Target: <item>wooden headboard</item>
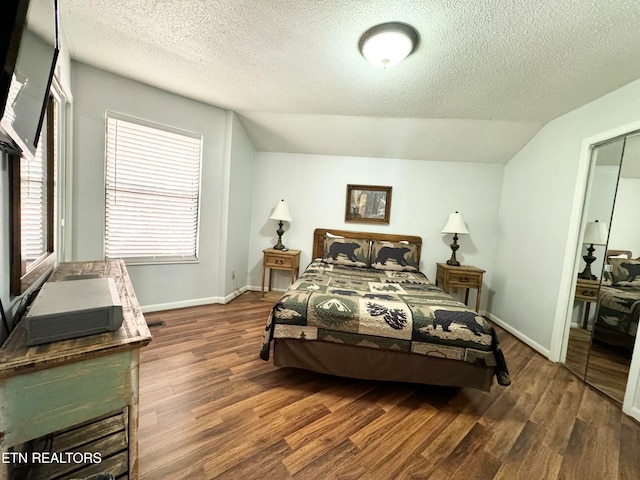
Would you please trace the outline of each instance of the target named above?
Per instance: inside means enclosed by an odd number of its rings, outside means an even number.
[[[365,232],[359,232],[320,228],[314,229],[312,259],[324,257],[324,239],[327,232],[337,236],[341,236],[347,238],[375,240],[395,242],[402,241],[418,244],[418,263],[420,258],[422,239],[420,236]]]
[[[623,250],[607,250],[606,253],[606,262],[609,263],[609,259],[613,257],[615,257],[626,256],[627,260],[632,258],[632,253],[631,251]]]

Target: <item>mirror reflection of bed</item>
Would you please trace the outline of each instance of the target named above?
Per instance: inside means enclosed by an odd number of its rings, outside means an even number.
[[[634,259],[631,251],[609,250],[607,254],[607,265],[600,288],[598,299],[598,307],[592,329],[592,336],[586,380],[614,398],[623,398],[637,330],[640,311],[640,260]]]

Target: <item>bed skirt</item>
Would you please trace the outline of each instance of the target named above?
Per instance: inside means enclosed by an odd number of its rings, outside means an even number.
[[[325,374],[360,379],[404,382],[448,386],[476,388],[488,392],[492,384],[495,368],[454,360],[407,353],[334,343],[309,341],[294,339],[279,338],[274,340],[273,361],[276,366],[299,368]]]

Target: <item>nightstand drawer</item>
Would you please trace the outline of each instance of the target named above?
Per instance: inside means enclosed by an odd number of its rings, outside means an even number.
[[[586,285],[578,283],[576,287],[576,291],[575,298],[579,300],[588,301],[597,301],[598,297],[599,287],[598,285]]]
[[[473,286],[480,285],[482,281],[482,274],[478,274],[473,272],[448,272],[447,284],[450,286]]]
[[[293,256],[289,255],[265,254],[264,259],[264,266],[271,268],[277,268],[276,269],[280,267],[285,268],[290,268],[294,267],[294,263],[295,259]]]

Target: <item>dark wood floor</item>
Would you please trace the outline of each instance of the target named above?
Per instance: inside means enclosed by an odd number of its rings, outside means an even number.
[[[593,479],[640,479],[640,426],[620,412],[621,408],[583,383],[562,366],[549,361],[507,333],[499,331],[513,382],[507,389],[496,384],[490,393],[473,390],[343,379],[290,369],[280,369],[258,358],[261,337],[271,303],[259,299],[256,293],[246,293],[229,304],[147,314],[147,322],[163,321],[166,325],[152,329],[153,342],[141,352],[139,465],[141,480],[162,479],[371,479],[466,479]]]

